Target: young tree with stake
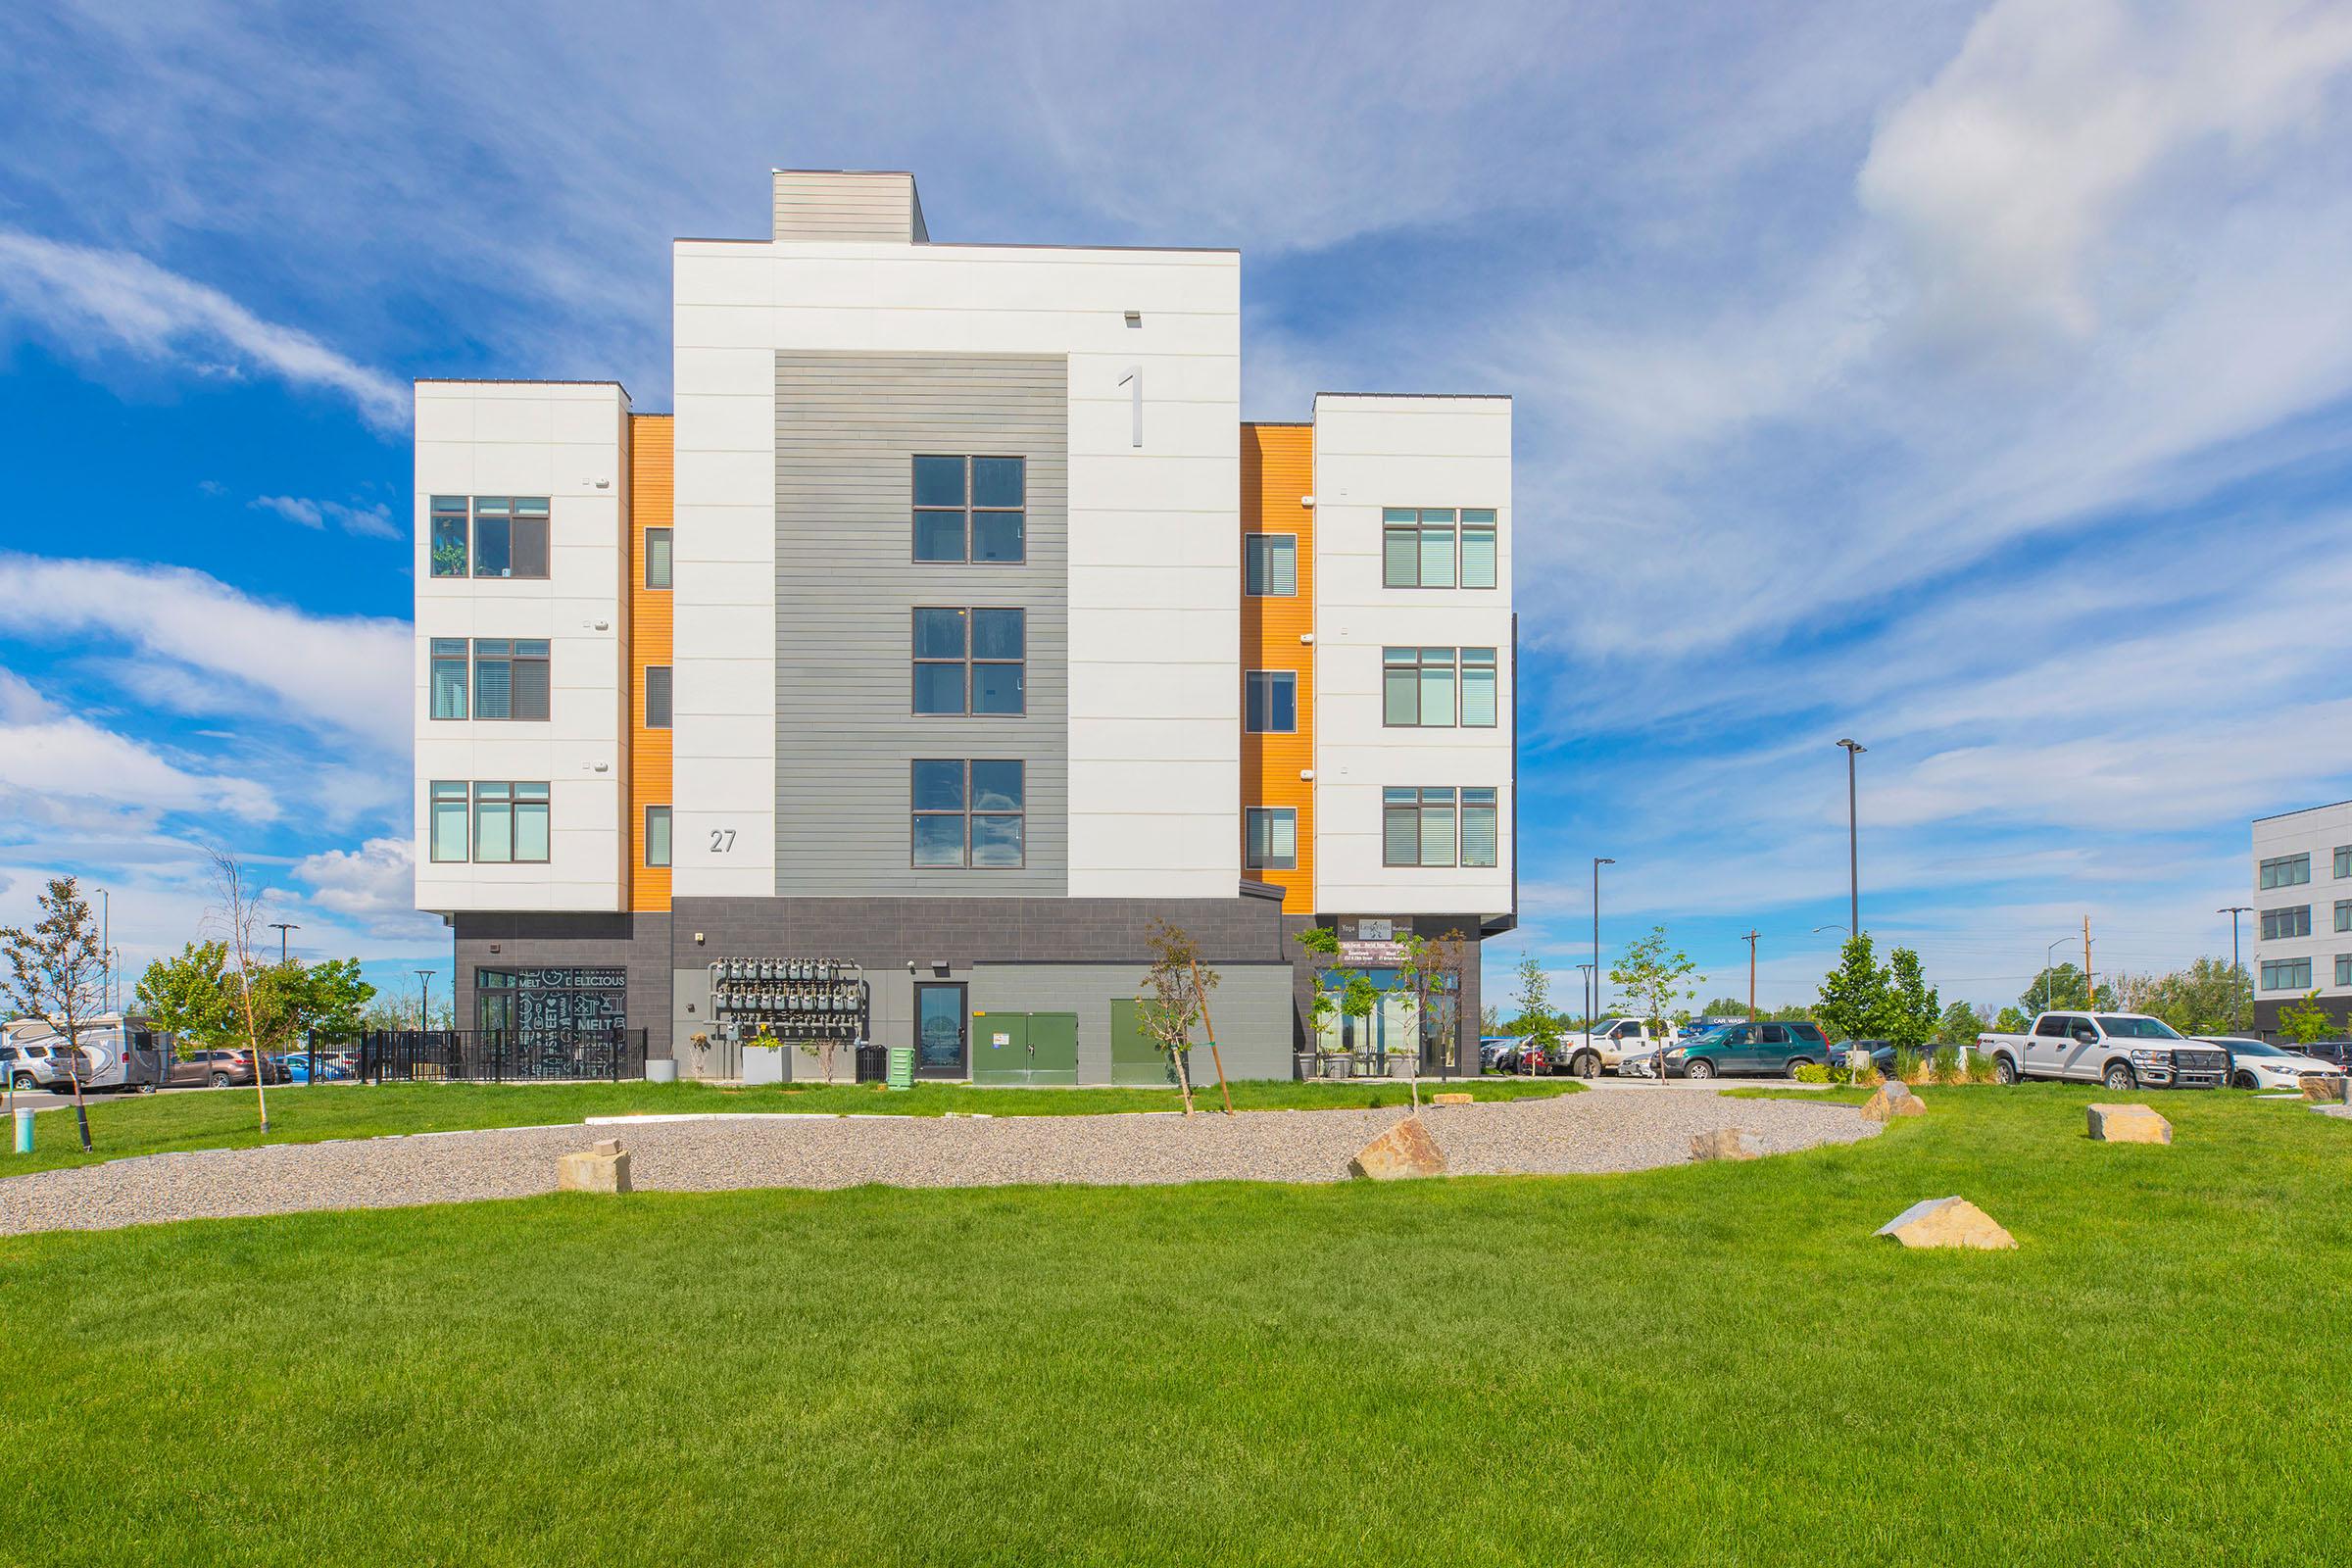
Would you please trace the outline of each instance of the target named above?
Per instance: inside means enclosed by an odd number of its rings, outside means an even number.
[[[1154,959],[1142,982],[1148,994],[1138,996],[1140,1020],[1145,1030],[1174,1064],[1185,1114],[1190,1117],[1195,1111],[1188,1060],[1191,1028],[1204,1013],[1204,993],[1219,984],[1215,970],[1200,963],[1198,946],[1182,928],[1157,920],[1147,938]]]
[[[1665,926],[1655,926],[1650,934],[1628,945],[1609,971],[1609,982],[1643,1010],[1651,1037],[1660,1042],[1658,1067],[1661,1086],[1666,1078],[1664,1040],[1668,1018],[1678,1004],[1695,1000],[1698,991],[1689,982],[1704,979],[1693,960],[1682,952],[1668,950]]]
[[[233,856],[215,848],[209,852],[214,865],[214,886],[222,904],[218,915],[223,926],[228,954],[235,963],[244,1028],[255,1079],[261,1135],[269,1134],[264,1058],[256,1018],[253,991],[255,980],[255,935],[262,910],[261,897]]]
[[[38,1021],[67,1043],[66,1060],[73,1089],[79,1137],[85,1152],[93,1149],[82,1089],[79,1034],[102,1009],[104,966],[96,926],[75,877],[51,877],[36,902],[42,917],[29,932],[18,927],[0,928],[0,948],[9,965],[0,997],[12,1010]]]

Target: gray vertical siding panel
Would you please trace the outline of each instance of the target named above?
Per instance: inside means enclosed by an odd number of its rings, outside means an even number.
[[[902,895],[987,899],[1067,894],[1067,363],[1059,357],[806,353],[776,355],[777,895],[825,897]],[[1016,870],[916,870],[909,865],[909,764],[916,759],[1020,759],[1026,765],[1025,866]],[[917,607],[1017,607],[1026,611],[1026,714],[1021,717],[917,717],[911,714],[911,612]],[[918,454],[1023,456],[1027,461],[1027,562],[1016,566],[913,563],[910,460]]]
[[[777,171],[772,181],[773,237],[780,241],[877,241],[906,243],[927,239],[911,174],[787,171]]]

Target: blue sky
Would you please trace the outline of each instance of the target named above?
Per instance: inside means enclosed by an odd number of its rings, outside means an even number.
[[[0,920],[22,917],[41,875],[70,868],[113,890],[116,937],[133,970],[207,920],[202,845],[230,846],[261,870],[304,951],[367,956],[383,977],[447,959],[437,923],[409,909],[406,381],[415,375],[618,376],[644,409],[667,407],[668,239],[760,234],[770,166],[914,169],[934,234],[965,240],[1239,245],[1245,252],[1247,416],[1302,417],[1314,389],[1512,392],[1518,401],[1523,932],[1489,947],[1497,977],[1525,946],[1575,987],[1589,929],[1590,857],[1605,854],[1603,948],[1663,922],[1725,992],[1745,987],[1745,930],[1759,930],[1764,1000],[1809,997],[1847,917],[1842,734],[1861,738],[1864,924],[1919,948],[1948,996],[2002,1001],[2089,914],[2100,969],[2155,970],[2227,949],[2253,815],[2352,795],[2352,6],[2277,0],[1676,4],[810,7],[59,5],[0,14],[0,416],[14,496],[0,563]]]

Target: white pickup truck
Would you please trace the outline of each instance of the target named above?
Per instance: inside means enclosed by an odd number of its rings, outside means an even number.
[[[1991,1059],[1997,1081],[2007,1084],[2030,1078],[2104,1084],[2110,1091],[2127,1092],[2144,1087],[2218,1088],[2227,1083],[2231,1065],[2226,1050],[2180,1036],[2159,1018],[2133,1013],[2044,1011],[2025,1034],[1983,1033],[1975,1046]]]
[[[1646,1021],[1633,1018],[1603,1018],[1589,1033],[1568,1036],[1558,1054],[1568,1063],[1570,1072],[1581,1077],[1596,1077],[1601,1070],[1623,1071],[1628,1057],[1647,1059],[1655,1057],[1660,1042],[1650,1036]],[[1675,1025],[1666,1023],[1663,1044],[1671,1050],[1680,1037]]]

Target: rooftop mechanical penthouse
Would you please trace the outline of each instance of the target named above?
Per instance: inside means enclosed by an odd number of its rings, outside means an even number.
[[[1347,964],[1393,988],[1401,935],[1459,932],[1471,943],[1455,1006],[1413,1010],[1395,995],[1336,1044],[1476,1069],[1477,942],[1515,921],[1511,404],[1507,397],[1319,394],[1301,423],[1241,421],[1241,257],[1230,250],[959,245],[931,239],[910,174],[775,172],[770,238],[674,241],[674,413],[639,413],[616,382],[419,381],[416,390],[416,903],[454,927],[460,1025],[508,1032],[520,1048],[624,1023],[692,1072],[734,1076],[755,1029],[914,1047],[921,1076],[989,1082],[1162,1083],[1166,1070],[1134,1016],[1153,922],[1183,926],[1223,976],[1212,1008],[1229,1075],[1287,1078],[1311,1040],[1300,928],[1335,927]]]

